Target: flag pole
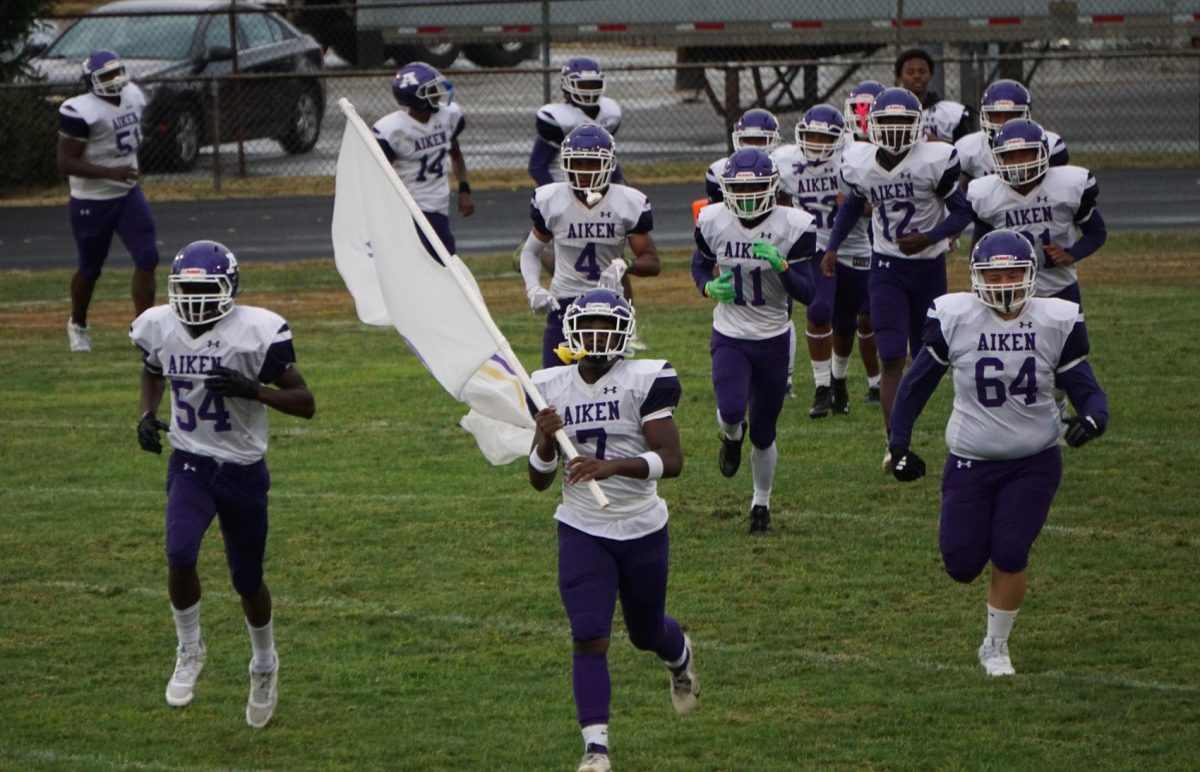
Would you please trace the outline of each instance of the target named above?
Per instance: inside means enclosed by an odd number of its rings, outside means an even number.
[[[344,97],[338,100],[338,105],[349,123],[369,149],[376,162],[385,170],[388,179],[409,210],[415,222],[467,299],[503,355],[511,365],[515,375],[532,402],[538,410],[546,409],[547,404],[543,396],[533,383],[503,334],[495,324],[475,287],[467,280],[435,231],[384,155],[373,135],[350,101]],[[560,428],[554,435],[566,459],[571,460],[579,455],[566,433]],[[586,483],[598,506],[605,508],[610,504],[596,480]]]

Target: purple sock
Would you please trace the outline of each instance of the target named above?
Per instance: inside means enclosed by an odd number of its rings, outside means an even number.
[[[581,727],[600,723],[607,724],[609,720],[609,706],[611,695],[611,685],[606,656],[602,654],[586,654],[574,653],[572,673],[573,689],[579,723]]]
[[[658,657],[665,662],[673,662],[683,656],[684,646],[684,636],[680,626],[676,620],[668,615],[664,614],[664,632],[655,651]]]

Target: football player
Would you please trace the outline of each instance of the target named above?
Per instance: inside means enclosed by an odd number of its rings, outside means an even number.
[[[923,49],[913,48],[902,52],[897,58],[894,65],[896,85],[905,88],[916,96],[922,106],[922,131],[926,139],[952,143],[972,132],[974,120],[969,109],[960,103],[943,99],[935,92],[928,90],[935,68],[933,58]]]
[[[626,360],[629,342],[636,329],[634,309],[619,294],[607,289],[591,289],[572,301],[563,317],[563,334],[576,364],[536,371],[531,377],[550,406],[536,413],[536,428],[528,465],[529,482],[539,492],[553,484],[560,460],[554,434],[563,429],[584,454],[563,464],[562,502],[557,508],[559,590],[571,626],[573,691],[585,748],[578,772],[606,772],[610,769],[608,729],[611,687],[607,659],[615,601],[619,598],[625,626],[635,648],[654,652],[668,669],[672,703],[677,714],[691,713],[701,692],[691,643],[676,620],[665,613],[668,578],[668,506],[657,494],[657,479],[679,477],[683,463],[679,432],[672,416],[681,396],[680,380],[671,364],[663,360]],[[585,485],[595,480],[611,502],[605,510],[596,506]]]
[[[851,193],[839,208],[821,268],[827,276],[834,275],[839,249],[868,202],[872,205],[872,264],[869,277],[870,313],[881,363],[881,404],[886,431],[896,390],[910,349],[914,357],[920,348],[921,324],[930,302],[947,291],[945,256],[949,238],[960,233],[970,221],[970,209],[958,184],[960,170],[954,147],[950,143],[921,141],[921,106],[916,96],[903,88],[891,88],[877,95],[868,116],[869,132],[873,144],[856,144],[843,155],[841,177]],[[890,459],[885,451],[883,466],[887,472]]]
[[[396,167],[397,173],[449,253],[456,254],[456,243],[449,226],[449,190],[447,176],[447,161],[458,183],[457,208],[460,216],[469,217],[475,210],[464,157],[459,144],[459,137],[466,125],[461,108],[452,101],[445,78],[433,67],[423,62],[412,62],[399,69],[391,84],[393,96],[402,109],[389,113],[374,124],[373,133],[388,160]],[[420,228],[417,232],[426,251],[437,256]]]
[[[70,283],[71,311],[67,327],[70,352],[91,352],[91,330],[86,322],[95,285],[106,262],[114,233],[122,240],[135,265],[130,289],[136,317],[154,305],[155,271],[159,261],[154,220],[139,185],[138,151],[142,138],[141,120],[146,101],[142,91],[131,82],[124,63],[112,50],[100,50],[87,57],[82,64],[82,81],[87,93],[65,100],[59,109],[59,131],[56,150],[58,170],[69,177],[69,215],[77,250],[77,268]]]
[[[1021,84],[1012,80],[998,80],[985,90],[981,101],[980,116],[981,130],[967,135],[956,141],[955,146],[958,152],[964,186],[972,180],[994,172],[992,147],[996,135],[1009,120],[1031,118],[1031,98],[1028,90]],[[1069,163],[1069,153],[1061,136],[1053,132],[1045,131],[1050,149],[1049,166],[1061,166]]]
[[[563,313],[574,299],[601,285],[620,292],[627,273],[642,277],[657,276],[662,268],[651,233],[653,222],[651,207],[645,195],[634,189],[611,181],[617,161],[612,136],[597,124],[586,124],[573,129],[562,143],[561,160],[565,181],[542,185],[534,191],[531,203],[532,229],[521,251],[520,266],[532,312],[548,315],[543,337],[542,367],[551,367],[564,361]],[[556,266],[548,290],[540,284],[541,252],[552,240]],[[627,241],[634,257],[623,254]]]
[[[838,297],[846,301],[834,300],[832,377],[836,388],[836,379],[845,378],[854,342],[849,320],[846,316],[854,307],[854,297],[860,297],[855,323],[860,353],[867,376],[866,403],[880,404],[880,369],[869,311],[869,295],[867,287],[871,258],[871,248],[869,226],[871,207],[869,203],[864,206],[863,217],[857,221],[841,245],[837,264],[856,272],[848,273],[842,268],[835,268],[838,275]],[[879,81],[865,80],[855,86],[845,101],[844,117],[849,130],[842,151],[843,155],[859,144],[869,143],[867,119],[875,97],[886,89]],[[839,174],[838,206],[850,192]]]
[[[203,536],[215,516],[219,521],[232,583],[240,598],[253,653],[249,668],[251,686],[245,714],[249,727],[264,728],[276,711],[279,662],[274,646],[271,595],[263,579],[263,561],[268,529],[267,408],[309,419],[315,412],[315,401],[296,365],[291,331],[285,319],[266,309],[238,304],[239,272],[236,257],[223,245],[209,240],[190,243],[174,257],[168,281],[168,304],[151,308],[134,320],[129,336],[142,353],[140,419],[136,436],[143,451],[162,453],[159,431],[167,431],[173,451],[167,467],[166,544],[169,595],[178,639],[176,666],[165,691],[167,703],[178,708],[190,704],[207,655],[200,624],[201,583],[196,567]],[[168,383],[171,403],[169,422],[160,421],[155,415]]]
[[[983,237],[973,248],[970,264],[972,293],[951,293],[934,300],[923,335],[925,345],[902,381],[896,397],[889,440],[895,478],[908,482],[923,476],[926,464],[910,447],[913,424],[947,370],[952,369],[955,401],[944,435],[950,451],[943,470],[939,544],[946,572],[956,581],[970,583],[992,562],[992,572],[988,591],[986,632],[977,654],[988,676],[1013,676],[1008,639],[1027,587],[1026,570],[1030,549],[1044,524],[1062,475],[1058,409],[1050,392],[1055,385],[1067,391],[1079,417],[1070,419],[1065,438],[1068,446],[1077,447],[1104,433],[1108,418],[1107,400],[1085,358],[1090,348],[1078,305],[1067,300],[1033,297],[1040,263],[1029,240],[1014,230],[996,230]]]
[[[576,127],[587,124],[598,124],[614,137],[620,129],[622,116],[620,106],[613,99],[603,96],[605,88],[605,75],[596,61],[586,57],[575,57],[568,60],[560,70],[560,87],[565,101],[543,105],[537,112],[536,121],[537,133],[528,163],[528,172],[537,186],[564,180],[560,165],[555,162],[565,139]],[[618,165],[614,172],[614,179],[618,182],[624,181]]]
[[[1058,297],[1081,304],[1076,263],[1092,254],[1106,242],[1106,225],[1097,207],[1098,183],[1087,169],[1072,165],[1050,166],[1050,141],[1046,132],[1036,123],[1027,119],[1015,119],[1006,123],[997,134],[992,147],[995,173],[973,180],[967,188],[967,196],[975,221],[974,236],[977,241],[993,229],[1006,228],[1020,231],[1041,254],[1036,291],[1037,297]]]
[[[695,231],[696,248],[691,263],[692,276],[701,294],[715,302],[711,340],[712,377],[717,403],[717,422],[721,432],[718,465],[723,476],[733,477],[739,469],[748,420],[751,443],[751,467],[754,491],[750,511],[750,535],[765,535],[771,531],[770,498],[778,454],[775,442],[776,425],[786,394],[791,300],[809,303],[815,294],[807,261],[813,258],[816,241],[814,217],[801,209],[775,205],[780,178],[771,157],[758,148],[745,148],[731,155],[722,174],[722,202],[702,208]]]

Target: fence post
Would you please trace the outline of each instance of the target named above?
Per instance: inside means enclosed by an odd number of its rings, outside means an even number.
[[[210,89],[212,101],[211,121],[212,125],[211,130],[213,145],[213,185],[215,193],[221,193],[220,122],[219,82],[214,76],[210,80]]]
[[[229,23],[232,54],[231,64],[234,77],[233,85],[234,89],[234,115],[236,126],[237,153],[238,163],[238,176],[244,178],[246,175],[244,145],[244,136],[241,80],[239,76],[239,50],[236,23],[237,0],[231,0],[230,5]]]
[[[732,130],[740,114],[740,66],[736,64],[727,62],[724,66],[725,76],[725,102],[724,111],[725,135],[727,146],[727,150],[731,155],[733,151],[732,140]]]
[[[550,64],[550,47],[551,43],[550,26],[550,5],[549,0],[541,0],[541,34],[543,74],[543,103],[549,103],[551,99],[551,89],[549,68]]]

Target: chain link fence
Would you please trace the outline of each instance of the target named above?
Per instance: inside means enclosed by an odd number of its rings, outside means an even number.
[[[107,46],[120,53],[148,97],[140,159],[148,173],[168,179],[220,182],[229,176],[288,177],[333,175],[344,121],[335,101],[346,96],[369,122],[397,109],[389,85],[395,67],[419,57],[444,68],[468,122],[461,143],[470,169],[523,170],[533,144],[535,111],[547,100],[559,100],[558,69],[568,57],[583,54],[599,60],[607,75],[606,94],[619,102],[625,116],[617,140],[623,166],[709,160],[726,152],[730,125],[745,108],[765,105],[788,127],[813,103],[841,104],[851,85],[868,78],[892,84],[894,55],[903,48],[923,46],[938,63],[932,88],[944,96],[975,107],[985,85],[1000,76],[1023,80],[1034,94],[1034,118],[1063,135],[1073,152],[1159,157],[1165,164],[1200,160],[1200,0],[1143,0],[1137,3],[940,0],[882,0],[861,2],[632,3],[613,0],[566,0],[562,2],[310,3],[303,2],[193,6],[164,2],[54,19],[63,34],[28,65],[38,80],[0,87],[0,99],[46,106],[31,126],[45,128],[45,153],[53,157],[54,109],[64,99],[82,91],[78,67],[88,51]],[[19,164],[45,165],[45,158],[25,158]],[[1126,5],[1138,13],[1111,12]]]

